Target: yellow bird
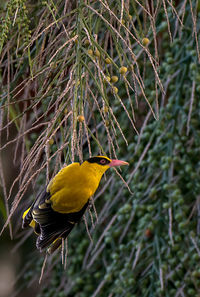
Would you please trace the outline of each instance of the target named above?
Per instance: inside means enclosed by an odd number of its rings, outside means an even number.
[[[23,222],[22,227],[24,228],[28,226],[32,227],[38,236],[36,244],[37,248],[41,250],[50,246],[48,251],[51,253],[57,249],[62,243],[62,239],[66,238],[73,228],[80,220],[87,208],[89,203],[89,198],[94,194],[98,187],[103,174],[109,168],[128,164],[127,162],[119,160],[112,160],[104,156],[96,156],[88,159],[81,164],[77,162],[71,164],[61,169],[58,173],[49,183],[45,190],[40,193],[34,202],[23,214]]]

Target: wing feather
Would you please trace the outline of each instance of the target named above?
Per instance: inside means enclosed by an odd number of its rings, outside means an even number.
[[[46,200],[50,198],[50,193],[46,192],[46,190],[44,190],[40,192],[36,199],[32,204],[29,209],[29,211],[28,211],[23,219],[22,226],[22,228],[24,228],[28,227],[33,219],[33,215],[32,212],[34,208],[35,208]]]
[[[53,210],[50,201],[51,195],[45,190],[38,196],[36,200],[32,205],[23,220],[23,228],[29,225],[33,219],[38,227],[39,232],[37,240],[36,245],[38,249],[42,250],[52,244],[55,240],[59,239],[66,238],[73,228],[80,220],[88,206],[89,202],[86,203],[80,211],[72,213],[60,213]],[[56,248],[52,249],[54,250],[59,247],[57,242]]]

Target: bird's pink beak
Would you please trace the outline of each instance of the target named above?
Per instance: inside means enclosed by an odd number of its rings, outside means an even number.
[[[116,159],[110,161],[112,162],[109,164],[109,167],[113,167],[125,165],[129,165],[129,163],[124,161],[118,160],[114,160]]]

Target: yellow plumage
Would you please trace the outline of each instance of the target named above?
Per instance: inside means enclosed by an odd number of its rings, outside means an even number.
[[[35,228],[35,222],[36,221],[32,220],[29,225],[30,227]],[[23,214],[22,218],[24,219],[27,213],[29,212],[30,208],[30,206]]]
[[[57,239],[66,238],[74,226],[80,219],[83,215],[88,205],[89,198],[94,194],[98,187],[102,176],[108,168],[128,164],[127,162],[116,160],[112,160],[103,156],[96,156],[87,160],[81,164],[77,163],[73,163],[61,169],[55,177],[51,180],[46,189],[37,198],[30,208],[25,211],[23,215],[23,227],[29,226],[33,227],[39,236],[37,240],[37,247],[42,249],[52,244],[56,243],[56,249],[58,244]]]
[[[52,208],[56,211],[63,213],[67,213],[78,212],[85,205],[88,200],[95,192],[98,187],[100,181],[103,174],[110,166],[104,166],[102,169],[102,166],[97,164],[90,164],[85,162],[81,165],[78,163],[74,163],[62,169],[50,182],[47,188],[47,190],[51,195]]]

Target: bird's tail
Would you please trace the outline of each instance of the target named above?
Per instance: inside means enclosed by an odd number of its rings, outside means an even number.
[[[56,239],[50,246],[47,250],[48,253],[50,254],[54,253],[57,249],[61,247],[62,244],[62,240],[64,240],[60,237]]]
[[[69,223],[71,222],[66,222],[64,227],[63,229],[57,228],[59,227],[55,224],[53,227],[52,225],[40,226],[41,230],[41,234],[38,236],[36,244],[37,248],[41,251],[47,247],[49,247],[48,253],[53,253],[62,243],[62,239],[65,239],[69,234],[73,228],[75,224]]]

